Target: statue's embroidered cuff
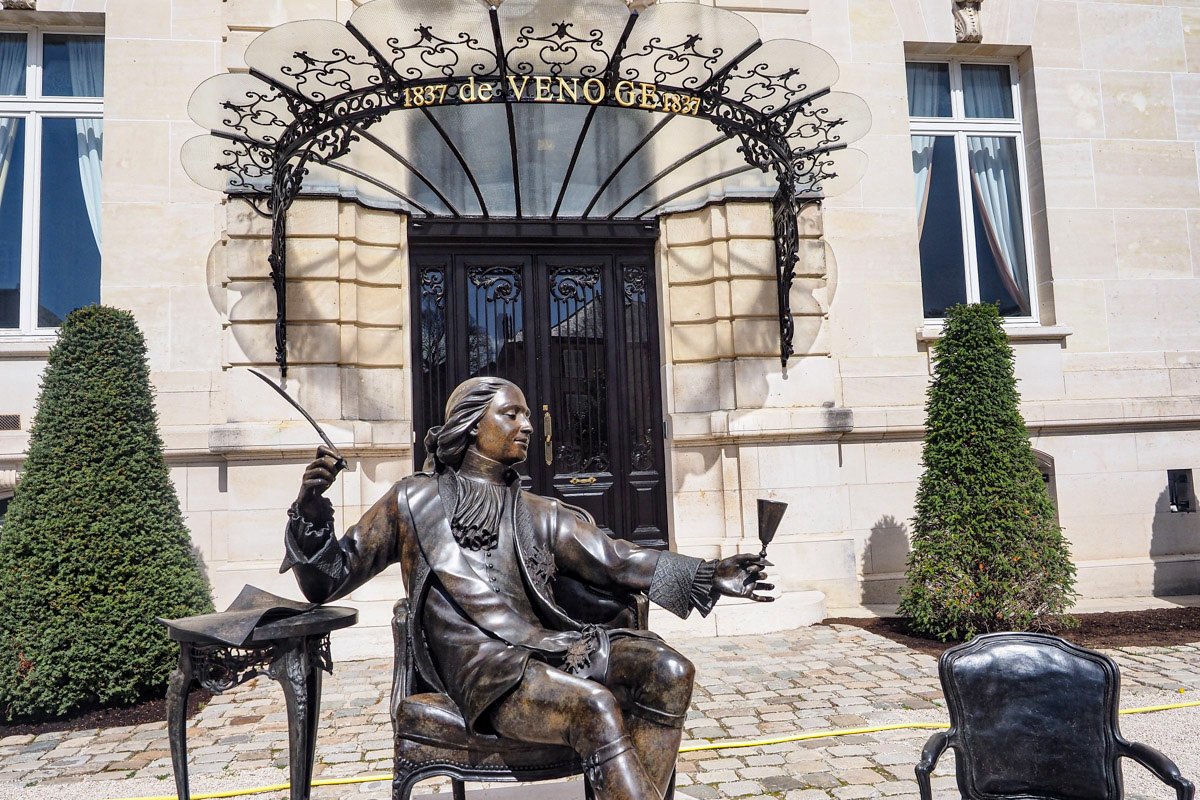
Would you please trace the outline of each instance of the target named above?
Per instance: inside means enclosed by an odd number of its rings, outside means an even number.
[[[665,551],[661,553],[652,577],[649,592],[649,599],[658,605],[681,618],[687,618],[693,606],[692,589],[699,569],[705,562],[698,558]],[[711,571],[707,582],[711,588],[712,576]]]
[[[341,569],[340,553],[333,536],[333,523],[330,518],[316,524],[304,518],[294,504],[287,510],[288,522],[284,536],[285,557],[280,567],[280,573],[286,572],[298,563],[313,567],[333,578],[337,578]]]
[[[714,588],[714,581],[717,561],[713,560],[706,560],[700,564],[693,579],[690,589],[690,599],[692,606],[698,610],[702,617],[706,617],[712,610],[716,603],[719,595]]]

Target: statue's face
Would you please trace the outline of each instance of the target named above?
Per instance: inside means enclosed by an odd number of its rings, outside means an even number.
[[[518,387],[509,385],[502,388],[495,396],[481,418],[475,431],[473,444],[480,454],[510,466],[526,460],[533,430],[530,420],[530,412],[523,394]]]

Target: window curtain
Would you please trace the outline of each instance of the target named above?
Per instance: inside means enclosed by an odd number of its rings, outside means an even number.
[[[929,117],[938,116],[938,108],[942,87],[940,71],[910,64],[907,73],[907,82],[910,117]],[[912,135],[913,164],[915,183],[915,203],[918,214],[918,237],[922,236],[928,202],[935,137],[931,135]]]
[[[80,180],[90,225],[98,250],[101,243],[102,119],[76,119],[77,146]],[[98,37],[71,38],[67,41],[70,76],[73,95],[79,97],[100,97],[103,93],[103,40]]]
[[[968,140],[968,156],[971,172],[972,189],[979,208],[991,250],[1003,285],[1024,312],[1029,313],[1024,257],[1023,223],[1021,212],[1015,148],[1016,139],[1004,137],[982,137],[970,136]]]
[[[0,95],[15,95],[26,71],[25,36],[0,36]],[[0,118],[0,197],[3,196],[9,170],[10,161],[20,123],[20,118]]]
[[[980,210],[990,247],[1002,284],[1025,313],[1029,313],[1024,251],[1024,233],[1021,212],[1016,153],[1016,139],[1005,137],[969,136],[967,144],[973,194]],[[974,118],[1011,118],[1011,88],[1007,82],[996,79],[999,73],[989,72],[975,76],[964,89],[964,105],[967,116]]]

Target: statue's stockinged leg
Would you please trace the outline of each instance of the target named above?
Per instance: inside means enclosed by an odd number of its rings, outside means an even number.
[[[596,800],[661,800],[662,795],[643,767],[625,724],[620,706],[610,690],[599,684],[567,674],[538,662],[530,661],[520,684],[493,707],[490,716],[494,728],[501,736],[522,741],[570,746],[580,756]]]
[[[614,642],[608,682],[623,701],[626,725],[630,738],[644,768],[657,789],[659,798],[664,796],[674,772],[685,719],[692,694],[694,667],[686,658],[660,642],[641,639],[621,639]]]

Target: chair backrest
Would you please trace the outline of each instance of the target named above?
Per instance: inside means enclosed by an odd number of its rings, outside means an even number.
[[[1119,673],[1114,662],[1102,654],[1075,646],[1055,636],[1027,633],[986,634],[944,653],[938,667],[951,721],[950,744],[955,750],[959,791],[967,798],[1039,797],[1066,800],[1118,800],[1123,792],[1118,753],[1117,705],[1119,694]]]

